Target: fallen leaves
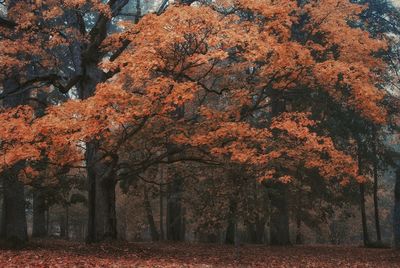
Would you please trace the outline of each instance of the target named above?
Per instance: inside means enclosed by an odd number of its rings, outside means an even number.
[[[387,249],[369,249],[347,246],[304,246],[282,247],[270,247],[263,245],[241,245],[239,251],[233,246],[210,244],[168,243],[137,243],[117,242],[92,245],[86,245],[75,242],[53,240],[51,241],[34,241],[28,248],[18,251],[6,250],[0,251],[0,267],[129,267],[400,267],[400,252]]]

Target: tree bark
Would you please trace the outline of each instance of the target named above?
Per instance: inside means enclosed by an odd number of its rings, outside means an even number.
[[[35,190],[33,194],[33,220],[32,233],[32,237],[44,237],[47,235],[46,220],[46,216],[45,214],[46,210],[46,206],[45,201],[43,197],[43,194],[39,191],[41,190]]]
[[[86,156],[88,168],[89,206],[88,229],[88,235],[86,239],[88,243],[97,242],[108,239],[113,240],[117,238],[116,201],[115,193],[116,181],[116,166],[118,159],[114,158],[110,161],[102,160],[102,156],[99,151],[97,144],[93,143],[88,143],[87,146]]]
[[[164,232],[164,196],[163,192],[162,185],[160,185],[159,196],[159,208],[160,212],[159,216],[160,234],[160,240],[164,240],[165,237]],[[162,181],[161,182],[162,184]]]
[[[366,216],[365,199],[365,186],[364,184],[360,184],[360,204],[361,216],[362,224],[363,236],[363,240],[364,246],[368,246],[369,244],[369,238],[367,222]]]
[[[24,185],[14,176],[11,175],[6,178],[4,183],[3,216],[3,238],[11,242],[23,243],[28,240],[27,230],[27,226],[25,210],[25,206]]]
[[[232,246],[235,242],[235,236],[236,226],[235,228],[236,220],[236,215],[237,205],[235,200],[231,200],[230,203],[229,208],[228,221],[227,230],[226,228],[225,244],[232,244]]]
[[[26,216],[25,211],[25,202],[24,185],[18,180],[17,175],[21,169],[26,165],[21,161],[8,170],[3,172],[3,199],[2,232],[3,238],[10,241],[14,240],[21,244],[28,241]],[[29,95],[29,92],[25,92],[20,94],[10,95],[3,100],[3,106],[6,108],[10,108],[25,104],[26,100]],[[14,77],[5,81],[3,85],[3,90],[6,94],[14,89],[18,86],[18,80]]]
[[[274,185],[274,192],[270,194],[270,200],[273,207],[274,211],[271,216],[271,220],[270,241],[271,245],[290,245],[289,224],[288,196],[288,186],[281,183],[277,183],[279,184]]]
[[[360,206],[361,218],[363,234],[363,240],[364,246],[368,246],[370,241],[369,238],[367,222],[366,216],[365,199],[365,185],[361,183],[359,187],[360,193]],[[360,176],[362,173],[362,147],[361,141],[358,137],[357,141],[358,167]]]
[[[380,218],[379,214],[378,185],[378,178],[379,180],[378,171],[379,165],[378,165],[377,146],[377,139],[376,134],[374,131],[373,138],[373,142],[372,146],[373,152],[373,175],[374,179],[373,190],[374,210],[375,222],[375,226],[376,232],[377,242],[381,242],[382,241],[381,237]]]
[[[183,179],[178,176],[173,179],[172,183],[168,184],[167,205],[167,239],[173,241],[184,241],[184,221],[182,203]]]
[[[159,234],[156,227],[154,219],[150,201],[148,195],[148,191],[146,186],[144,186],[144,205],[149,226],[152,239],[152,241],[158,241],[159,239]]]
[[[69,239],[69,227],[70,229],[69,222],[69,207],[68,204],[65,208],[65,237],[68,241]]]
[[[303,244],[303,242],[301,228],[301,219],[298,214],[296,218],[296,228],[297,226],[296,233],[296,244],[301,245],[299,244]]]

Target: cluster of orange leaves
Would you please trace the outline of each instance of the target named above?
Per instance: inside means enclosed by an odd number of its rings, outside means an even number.
[[[119,40],[127,39],[132,43],[115,61],[104,60],[100,66],[107,70],[120,70],[112,79],[98,85],[94,96],[84,100],[71,100],[48,109],[45,116],[36,119],[30,107],[18,107],[1,113],[0,141],[2,147],[0,169],[6,168],[20,160],[36,161],[43,157],[62,165],[81,162],[85,142],[95,139],[102,140],[111,151],[127,129],[144,123],[140,135],[129,141],[129,146],[139,148],[145,139],[171,140],[180,145],[206,149],[216,157],[226,157],[231,161],[255,166],[261,180],[277,177],[285,183],[292,179],[293,170],[301,165],[319,171],[324,178],[339,178],[344,184],[351,178],[362,180],[357,174],[357,166],[350,156],[336,149],[331,138],[318,135],[310,130],[318,123],[310,120],[307,113],[289,111],[273,119],[272,123],[255,126],[243,114],[243,108],[250,108],[255,98],[260,98],[259,105],[268,104],[271,99],[265,96],[270,93],[294,90],[299,86],[312,90],[323,89],[338,102],[376,123],[385,123],[386,112],[379,104],[384,95],[375,86],[379,79],[376,73],[384,68],[383,63],[371,54],[386,47],[385,42],[370,38],[366,32],[348,26],[348,20],[355,20],[364,7],[342,0],[310,1],[308,5],[300,6],[294,0],[265,1],[246,0],[232,0],[199,7],[173,6],[160,16],[153,14],[145,15],[137,25],[124,24],[124,31],[109,36],[102,45],[105,50],[120,46]],[[14,56],[23,51],[38,55],[48,64],[50,57],[45,49],[29,42],[30,27],[36,27],[30,18],[33,7],[21,4],[20,11],[27,15],[22,16],[18,26],[27,33],[19,38],[22,45],[16,48],[10,40],[1,40],[0,58],[4,69],[20,68],[23,63]],[[301,42],[293,39],[292,27],[305,12],[311,17],[304,27],[309,36],[322,32],[325,40],[321,43],[308,39]],[[42,16],[52,18],[61,15],[60,7],[80,7],[85,1],[54,1],[54,7]],[[252,21],[233,14],[223,15],[217,11],[220,7],[240,9],[254,14]],[[325,60],[317,60],[313,54],[328,51],[334,45],[338,45],[339,57],[328,53]],[[286,167],[288,174],[275,174],[274,166],[278,164]],[[109,12],[100,2],[91,7],[105,14]],[[174,113],[178,107],[184,107],[185,114],[177,119]],[[337,87],[348,87],[351,94],[344,96]],[[58,63],[54,60],[46,66],[53,66]],[[53,41],[53,47],[64,43]],[[41,6],[41,1],[36,1],[35,5]]]

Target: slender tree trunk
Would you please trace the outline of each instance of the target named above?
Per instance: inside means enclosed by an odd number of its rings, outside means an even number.
[[[363,240],[364,246],[368,246],[370,241],[369,238],[367,222],[366,216],[365,197],[365,185],[361,183],[359,187],[360,193],[360,206],[361,216],[363,235]],[[359,175],[363,174],[362,173],[362,150],[361,145],[362,147],[361,140],[357,138],[357,143],[358,163]]]
[[[65,239],[66,237],[66,231],[65,216],[62,212],[62,214],[59,218],[60,235],[60,239],[61,238]]]
[[[70,229],[69,222],[69,207],[68,204],[65,208],[65,237],[68,241],[69,239],[69,227]]]
[[[373,140],[373,169],[373,176],[374,178],[373,191],[374,207],[375,225],[376,232],[377,242],[381,242],[381,237],[380,218],[379,214],[378,185],[378,178],[379,180],[378,171],[378,167],[377,144],[377,139],[376,134],[374,131]]]
[[[94,157],[95,144],[91,143],[87,143],[87,146],[85,156],[87,164],[87,169],[88,191],[88,218],[87,233],[86,242],[89,243],[96,242],[96,223],[95,219],[96,213],[96,175],[92,166],[95,160]]]
[[[400,167],[398,167],[396,171],[395,185],[394,194],[394,205],[393,224],[394,242],[394,246],[396,249],[400,249]]]
[[[297,206],[296,217],[296,244],[302,244],[303,242],[301,227],[302,225],[302,220],[301,216],[302,210],[301,212],[302,206],[302,198],[301,191],[302,190],[298,189],[297,194],[297,201],[296,208]],[[299,174],[300,176],[300,173]]]
[[[160,232],[160,240],[164,240],[165,239],[164,228],[164,195],[163,191],[164,175],[164,168],[161,166],[159,166],[160,183],[159,190],[159,208],[160,212],[159,216]]]
[[[149,226],[152,239],[152,241],[158,241],[159,239],[159,234],[156,227],[154,219],[150,201],[148,195],[148,191],[146,186],[144,186],[144,205]]]
[[[297,226],[296,233],[296,244],[301,245],[299,244],[303,244],[303,242],[301,228],[301,219],[298,214],[296,218],[296,228]]]
[[[52,231],[48,228],[50,228],[50,218],[49,207],[46,207],[46,232],[49,236],[51,234],[50,231]]]
[[[46,205],[42,193],[40,193],[40,190],[35,190],[33,194],[33,220],[32,233],[32,237],[43,237],[47,235],[46,220],[46,214],[45,216],[46,209]]]
[[[365,186],[364,184],[360,184],[360,202],[361,216],[362,224],[363,236],[363,240],[364,246],[368,246],[369,244],[369,237],[367,223],[366,215],[365,200]]]

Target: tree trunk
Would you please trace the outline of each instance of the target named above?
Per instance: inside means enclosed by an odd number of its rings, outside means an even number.
[[[303,244],[303,242],[301,228],[301,219],[299,215],[297,215],[296,220],[296,228],[297,226],[296,233],[296,244],[301,245],[299,244]]]
[[[109,178],[106,178],[97,184],[96,209],[96,241],[101,241],[106,239],[111,240],[115,240],[117,237],[116,207],[115,190],[115,181]]]
[[[367,223],[366,215],[365,200],[365,186],[364,184],[360,184],[360,204],[361,216],[362,224],[363,236],[363,240],[364,246],[368,246],[369,244],[369,237]]]
[[[46,210],[46,206],[45,201],[42,194],[39,190],[35,190],[33,194],[33,220],[32,233],[32,237],[44,237],[47,235],[46,220],[46,216],[45,214]]]
[[[225,239],[225,244],[232,244],[232,246],[235,242],[235,236],[236,226],[235,228],[236,220],[236,213],[237,205],[235,200],[231,200],[230,202],[229,211],[228,222]]]
[[[377,242],[381,242],[381,232],[380,223],[378,197],[378,169],[378,165],[377,146],[377,141],[376,134],[374,131],[373,139],[373,143],[372,147],[373,151],[373,178],[374,176],[373,193],[374,207],[375,225]]]
[[[160,212],[159,216],[160,228],[160,240],[164,240],[165,237],[164,232],[164,197],[163,192],[162,185],[160,185],[159,198],[159,208]]]
[[[163,191],[164,175],[164,167],[159,165],[158,170],[160,178],[159,195],[159,212],[160,210],[159,216],[159,220],[160,236],[160,240],[164,240],[165,239],[164,228],[164,195]]]
[[[369,244],[369,238],[367,222],[366,216],[365,199],[365,185],[361,183],[359,187],[360,191],[360,206],[361,216],[363,235],[363,240],[364,246],[368,246]],[[359,175],[362,175],[362,144],[360,139],[358,137],[357,141],[357,145],[358,163]]]
[[[60,238],[66,238],[66,226],[65,215],[62,214],[59,219],[60,233]]]
[[[271,232],[270,237],[271,237],[270,241],[271,245],[290,245],[289,226],[289,215],[287,197],[287,185],[277,184],[274,188],[275,192],[270,194],[271,202],[272,207],[273,205],[274,211],[271,217]]]
[[[400,167],[398,167],[396,171],[395,185],[394,194],[394,205],[393,224],[394,242],[394,246],[396,249],[400,249]]]
[[[100,153],[97,144],[93,143],[87,143],[86,160],[87,158],[88,171],[89,203],[88,232],[87,241],[88,243],[97,242],[107,239],[113,240],[117,238],[116,204],[115,194],[116,178],[116,165],[118,161],[116,157],[111,160],[98,160],[103,158]]]
[[[70,229],[69,222],[69,207],[68,204],[65,208],[65,237],[68,241],[69,239],[69,227]]]
[[[25,208],[24,185],[20,182],[19,182],[15,176],[10,176],[7,178],[5,178],[4,188],[3,211],[3,221],[4,219],[3,234],[5,239],[11,242],[23,242],[27,241],[28,237],[27,232],[27,224],[26,219]]]
[[[3,199],[2,232],[3,238],[10,241],[14,240],[18,243],[22,243],[28,241],[26,216],[25,211],[25,201],[24,186],[18,179],[16,174],[26,165],[21,161],[16,164],[7,171],[3,172]],[[24,93],[8,96],[3,101],[3,106],[6,108],[10,108],[25,104],[26,100],[29,95],[29,91]],[[10,78],[4,82],[3,87],[4,93],[11,92],[18,87],[17,79]]]
[[[173,241],[184,241],[184,221],[182,203],[183,179],[178,176],[173,179],[172,183],[168,184],[167,207],[167,239]]]
[[[288,196],[288,186],[281,183],[277,183],[271,186],[273,190],[270,194],[270,201],[273,208],[273,212],[271,216],[270,227],[270,245],[290,245],[289,226],[289,221]],[[275,95],[271,96],[271,100],[272,104],[271,109],[272,109],[271,114],[274,118],[286,111],[286,101],[283,96],[280,96],[281,92],[277,92]]]
[[[152,239],[152,241],[158,241],[159,239],[159,234],[156,227],[154,219],[150,201],[148,195],[148,191],[145,185],[144,188],[144,205],[149,226]]]
[[[289,224],[288,196],[288,186],[283,184],[279,183],[273,186],[274,192],[270,194],[271,204],[274,210],[271,216],[271,220],[270,241],[271,245],[290,245]]]

